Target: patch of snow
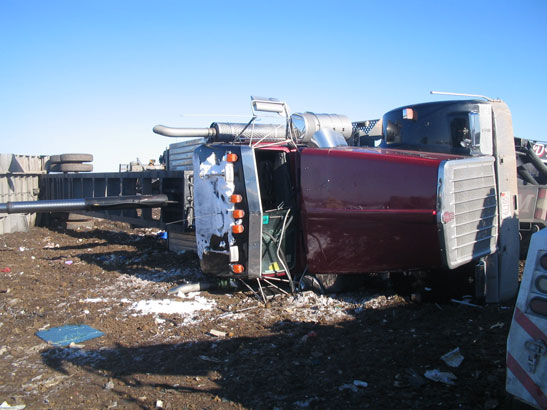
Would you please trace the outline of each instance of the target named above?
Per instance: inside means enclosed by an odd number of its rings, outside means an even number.
[[[107,302],[108,300],[104,298],[88,298],[80,301],[83,301],[81,302],[96,303],[103,302]]]
[[[195,298],[183,301],[179,301],[170,299],[154,300],[143,300],[133,303],[131,309],[139,312],[142,314],[158,314],[162,313],[167,314],[180,314],[184,319],[184,323],[194,323],[200,321],[193,319],[194,312],[203,311],[208,311],[213,309],[216,305],[216,301],[200,296],[193,296]]]

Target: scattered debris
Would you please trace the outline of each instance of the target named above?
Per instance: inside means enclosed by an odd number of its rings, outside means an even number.
[[[313,397],[306,400],[302,400],[294,402],[294,405],[298,407],[305,408],[309,407],[312,402],[319,400],[317,397]]]
[[[7,267],[0,269],[0,272],[5,273],[9,273],[11,272],[11,268]]]
[[[83,344],[77,344],[73,342],[71,342],[68,347],[71,348],[77,349],[81,349],[85,347]]]
[[[350,390],[353,392],[357,392],[358,390],[357,386],[356,386],[352,384],[344,384],[338,387],[339,392],[340,391],[346,390]]]
[[[67,265],[72,265],[73,263],[73,261],[71,260],[66,260],[64,263]]]
[[[503,328],[504,324],[505,323],[499,322],[495,324],[491,326],[490,325],[490,329],[501,328]]]
[[[442,356],[441,355],[441,360],[445,362],[448,366],[455,368],[459,367],[463,361],[464,357],[460,352],[459,346],[453,350],[449,352]]]
[[[368,383],[363,381],[358,380],[354,380],[353,382],[353,386],[354,385],[358,387],[362,387],[363,388],[368,387]]]
[[[209,357],[204,355],[200,355],[199,358],[202,360],[214,363],[222,363],[222,361],[218,359]]]
[[[478,305],[474,304],[471,303],[466,300],[461,300],[451,299],[451,302],[455,303],[472,307],[481,308],[482,310],[483,306]]]
[[[26,405],[9,405],[5,400],[4,402],[0,404],[0,409],[8,409],[17,410],[21,410],[26,408]]]
[[[107,390],[111,390],[115,387],[113,381],[111,380],[109,380],[106,384],[104,388]]]
[[[449,372],[442,372],[438,369],[434,369],[432,370],[427,370],[424,375],[427,379],[437,382],[443,383],[449,385],[455,385],[454,381],[458,379],[457,378],[453,373]]]
[[[168,294],[184,294],[192,292],[197,292],[211,288],[213,284],[209,282],[194,282],[192,283],[186,283],[175,287],[168,290]]]
[[[163,402],[162,400],[157,400],[156,403],[156,408],[163,408],[164,403]]]
[[[407,381],[408,385],[418,388],[423,386],[423,385],[427,384],[427,381],[413,369],[411,368],[405,370],[405,374]]]
[[[228,334],[226,332],[220,331],[213,329],[212,328],[209,332],[209,334],[210,334],[217,337],[224,337]]]
[[[23,247],[19,247],[19,251],[22,252],[29,250],[29,248]]]
[[[58,248],[61,246],[58,244],[56,244],[52,242],[48,242],[43,248],[44,249],[53,249]]]
[[[55,327],[47,330],[43,330],[36,332],[36,335],[43,340],[56,346],[68,346],[72,343],[76,343],[81,342],[102,336],[104,333],[87,325],[63,325],[65,326]]]
[[[170,314],[180,314],[184,319],[184,323],[193,323],[204,319],[201,317],[194,317],[196,312],[203,311],[212,310],[216,303],[214,300],[191,294],[186,296],[191,300],[178,301],[170,299],[156,300],[143,300],[133,303],[131,309],[139,311],[143,314],[157,314],[161,313]]]

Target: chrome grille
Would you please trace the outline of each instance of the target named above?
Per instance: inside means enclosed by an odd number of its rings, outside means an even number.
[[[479,157],[470,159],[447,161],[441,166],[439,178],[439,204],[438,215],[446,265],[451,268],[455,268],[480,257],[495,252],[498,233],[498,220],[497,199],[493,157]]]

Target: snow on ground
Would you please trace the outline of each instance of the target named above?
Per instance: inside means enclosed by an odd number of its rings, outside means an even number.
[[[129,308],[142,314],[151,314],[156,315],[161,313],[168,314],[176,314],[180,315],[184,318],[183,323],[186,324],[199,322],[200,320],[195,317],[196,312],[212,310],[216,305],[216,301],[197,295],[192,295],[187,298],[187,300],[179,301],[171,299],[151,300],[141,300],[134,303]]]

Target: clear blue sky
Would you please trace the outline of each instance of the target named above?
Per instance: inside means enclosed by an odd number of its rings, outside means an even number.
[[[547,1],[466,0],[462,1],[278,1],[274,2],[202,1],[44,1],[0,0],[0,152],[24,154],[55,154],[71,152],[94,153],[96,171],[116,171],[118,163],[156,158],[172,140],[152,133],[154,124],[174,126],[208,126],[212,121],[229,119],[186,116],[190,114],[250,114],[249,95],[274,97],[287,101],[293,112],[304,111],[346,114],[353,120],[379,118],[385,111],[407,104],[443,99],[429,94],[430,90],[476,93],[504,99],[512,110],[516,136],[547,141],[547,128],[543,119],[547,116]]]

